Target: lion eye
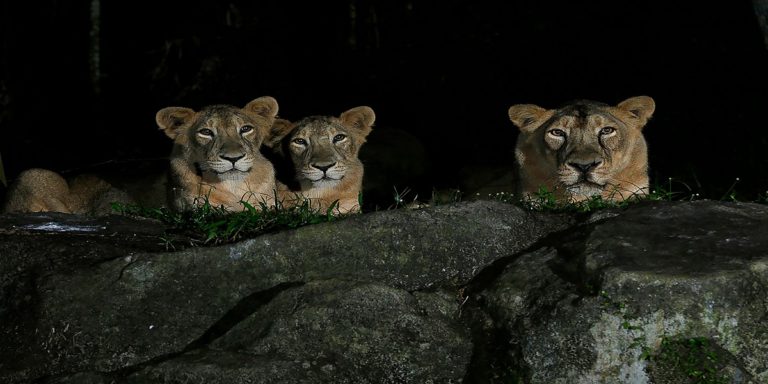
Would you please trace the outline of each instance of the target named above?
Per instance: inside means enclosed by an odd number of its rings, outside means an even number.
[[[301,138],[297,138],[292,141],[292,142],[299,145],[306,146],[307,144],[306,140]]]
[[[550,135],[558,137],[565,137],[566,135],[565,131],[561,129],[553,129],[549,131],[549,133]]]
[[[338,135],[334,136],[333,141],[334,143],[339,142],[345,139],[347,136],[343,134],[336,134]]]
[[[245,125],[241,127],[239,131],[240,131],[241,134],[247,133],[252,131],[253,129],[253,127],[249,125]]]
[[[607,135],[612,133],[616,131],[616,129],[612,127],[605,127],[600,130],[600,135]]]
[[[202,136],[212,137],[214,136],[214,132],[211,129],[205,128],[198,130],[198,134]]]

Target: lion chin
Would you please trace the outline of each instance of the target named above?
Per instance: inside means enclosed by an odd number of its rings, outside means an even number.
[[[328,187],[336,184],[340,182],[344,177],[345,176],[343,176],[336,178],[331,177],[327,176],[325,176],[320,178],[312,180],[311,181],[313,185],[324,187]]]
[[[248,171],[243,171],[235,169],[231,169],[231,170],[223,172],[215,172],[217,178],[223,181],[239,181],[245,179],[248,175]]]
[[[245,178],[251,170],[251,167],[226,165],[222,166],[221,164],[207,164],[207,166],[200,166],[199,171],[204,174],[207,173],[216,178],[223,180],[235,180]]]

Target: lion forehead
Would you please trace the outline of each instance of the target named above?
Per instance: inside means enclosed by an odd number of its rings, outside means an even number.
[[[297,123],[297,127],[294,131],[293,136],[305,136],[311,138],[318,138],[329,137],[341,133],[348,133],[348,130],[342,125],[337,122],[334,118],[321,116],[307,118]]]
[[[553,116],[549,121],[542,125],[542,129],[555,128],[564,128],[570,130],[590,130],[610,126],[615,128],[624,127],[626,124],[618,117],[613,114],[608,110],[595,106],[590,106],[583,108],[565,108]]]
[[[207,109],[202,112],[195,125],[198,128],[214,128],[218,130],[237,130],[244,125],[262,125],[262,122],[257,121],[251,116],[234,107],[224,106],[215,106]]]
[[[586,120],[585,128],[601,128],[605,127],[622,128],[626,128],[626,123],[620,118],[614,114],[609,111],[605,111],[601,110],[588,116]]]
[[[562,115],[558,116],[555,116],[549,120],[549,121],[542,125],[540,129],[545,130],[549,128],[563,128],[570,129],[577,128],[578,122],[576,117],[568,115]]]

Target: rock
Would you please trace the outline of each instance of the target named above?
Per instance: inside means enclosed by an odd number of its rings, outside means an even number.
[[[668,366],[660,352],[664,340],[710,340],[714,350],[719,350],[719,366],[710,375],[722,375],[738,383],[768,383],[768,332],[764,324],[768,309],[768,207],[760,205],[702,201],[691,203],[658,203],[635,205],[616,216],[572,229],[567,237],[524,255],[508,264],[500,275],[487,287],[479,286],[474,305],[493,319],[493,325],[482,330],[489,334],[504,335],[505,339],[486,343],[486,350],[498,349],[498,344],[507,344],[509,352],[474,367],[476,371],[488,365],[508,367],[527,383],[655,383],[688,382],[687,373],[657,369]]]
[[[70,215],[0,215],[0,383],[325,383],[678,383],[715,382],[768,384],[768,206],[725,202],[645,202],[625,208],[570,215],[531,212],[499,202],[475,201],[415,210],[382,211],[272,234],[218,247],[182,249],[183,238],[168,233],[160,223],[115,216],[93,219]],[[178,244],[177,251],[164,251],[168,243]]]
[[[201,367],[199,354],[186,355],[147,369],[129,377],[129,382],[165,383],[184,374],[198,375],[201,383],[246,383],[248,378],[258,378],[271,370],[279,372],[279,382],[294,383],[303,381],[340,383],[459,382],[465,373],[472,349],[469,334],[455,325],[455,297],[431,293],[412,294],[403,290],[377,284],[346,281],[325,280],[313,282],[284,291],[208,346],[213,352],[206,352],[205,356],[220,356],[235,351],[256,361],[252,369],[235,364],[233,369],[215,370]],[[448,313],[431,311],[430,307],[452,308]],[[256,370],[267,371],[258,375]]]
[[[445,288],[457,290],[492,262],[523,250],[551,232],[566,228],[572,219],[558,215],[538,214],[500,203],[478,202],[442,206],[420,211],[388,211],[355,216],[339,222],[315,225],[260,237],[227,246],[188,249],[176,252],[126,252],[120,257],[80,248],[98,242],[88,235],[69,236],[56,266],[46,265],[50,248],[34,246],[34,234],[0,237],[0,250],[12,243],[27,253],[20,255],[4,255],[0,260],[2,288],[0,323],[4,324],[0,349],[0,381],[23,382],[46,377],[62,380],[72,373],[99,372],[117,376],[133,372],[139,383],[142,377],[166,377],[169,382],[192,370],[205,377],[205,367],[190,368],[195,361],[207,361],[216,357],[198,352],[253,315],[279,305],[268,305],[295,290],[310,290],[315,282],[329,280],[351,280],[359,283],[342,289],[359,289],[359,299],[335,298],[329,293],[318,293],[316,307],[333,306],[336,301],[360,309],[377,292],[389,292],[391,300],[373,308],[393,308],[393,315],[353,313],[349,316],[371,316],[363,326],[372,336],[396,331],[401,333],[366,341],[373,352],[368,359],[334,367],[342,376],[368,366],[390,371],[394,378],[460,377],[462,364],[468,364],[469,355],[456,350],[468,342],[459,329],[450,338],[447,329],[459,327],[457,319],[414,317],[417,312],[436,313],[447,305],[444,298],[425,297],[416,301],[408,292]],[[417,354],[408,341],[419,340],[421,355],[433,357],[451,350],[455,371],[448,370],[434,359],[426,362],[434,368],[414,365],[408,358]],[[281,349],[288,357],[310,352],[299,344],[293,350]],[[396,322],[410,317],[415,330]],[[221,356],[232,357],[226,344],[221,344]],[[299,334],[290,330],[261,337]],[[250,340],[251,349],[258,350],[261,340]],[[328,314],[326,321],[343,318],[341,314]],[[320,284],[313,293],[329,290]],[[255,359],[249,353],[246,362]]]

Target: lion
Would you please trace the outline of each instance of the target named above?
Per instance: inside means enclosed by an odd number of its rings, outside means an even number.
[[[104,215],[112,213],[111,202],[117,202],[128,204],[134,202],[126,193],[113,187],[110,183],[94,175],[83,174],[75,177],[68,181],[58,173],[47,169],[33,168],[21,172],[11,185],[4,208],[5,212],[17,212],[21,213],[40,212],[56,212],[89,215]]]
[[[575,101],[557,109],[547,109],[531,104],[512,105],[508,111],[510,119],[520,130],[515,149],[515,154],[519,175],[517,191],[519,197],[530,198],[543,189],[554,194],[559,201],[578,202],[597,196],[610,201],[621,201],[633,197],[647,195],[649,187],[647,145],[641,131],[655,111],[655,101],[649,96],[639,96],[627,99],[614,106],[587,100]]]
[[[243,210],[242,201],[257,206],[263,204],[269,207],[274,206],[276,190],[275,171],[272,163],[260,153],[260,148],[275,120],[278,110],[278,103],[273,97],[266,96],[250,101],[243,109],[228,105],[210,105],[199,111],[183,107],[166,107],[156,113],[156,122],[160,129],[175,142],[171,155],[168,185],[168,203],[171,208],[180,211],[187,210],[206,202],[215,207],[222,207],[228,210]]]
[[[294,178],[292,188],[281,188],[280,196],[288,206],[299,204],[305,200],[309,200],[310,206],[324,213],[330,209],[335,214],[341,214],[359,212],[364,167],[358,156],[360,150],[372,128],[375,118],[374,110],[367,106],[359,106],[343,112],[339,117],[323,116],[310,116],[294,123],[283,119],[278,119],[273,127],[268,146],[279,154],[290,158]]]

